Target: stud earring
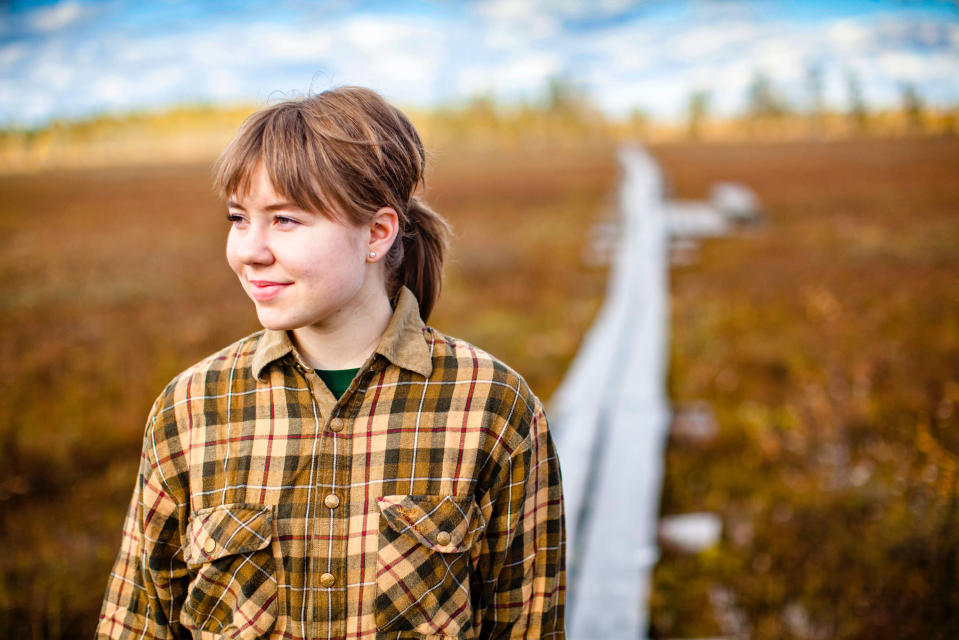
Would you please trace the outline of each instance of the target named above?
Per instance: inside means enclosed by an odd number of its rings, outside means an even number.
[[[369,258],[370,260],[375,259],[376,255],[377,255],[375,251],[371,250],[369,253]]]

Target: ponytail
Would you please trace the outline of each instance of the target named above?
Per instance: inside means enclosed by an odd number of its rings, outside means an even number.
[[[450,228],[445,220],[417,197],[412,196],[406,211],[404,230],[401,237],[391,249],[388,264],[396,265],[391,268],[391,289],[396,290],[401,286],[409,288],[418,301],[420,314],[424,322],[428,319],[440,294],[442,279],[442,271]]]

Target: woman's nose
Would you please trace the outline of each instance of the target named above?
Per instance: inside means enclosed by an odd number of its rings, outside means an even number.
[[[257,225],[251,225],[244,230],[232,229],[228,239],[228,251],[236,260],[245,264],[271,264],[275,259],[269,243],[268,232]]]

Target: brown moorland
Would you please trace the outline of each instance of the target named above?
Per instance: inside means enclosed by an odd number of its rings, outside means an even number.
[[[703,401],[713,406],[719,436],[699,446],[673,438],[669,445],[662,513],[712,511],[722,515],[724,531],[720,545],[691,557],[666,549],[655,572],[652,612],[653,637],[858,638],[959,638],[959,523],[956,467],[959,439],[959,139],[945,138],[774,144],[672,145],[654,149],[679,195],[700,198],[717,178],[740,180],[756,189],[766,211],[763,225],[706,243],[699,264],[673,271],[671,395],[676,406]]]
[[[153,400],[171,377],[202,357],[258,328],[254,312],[224,260],[225,210],[210,191],[210,164],[52,171],[0,178],[0,224],[5,240],[0,257],[0,378],[0,544],[0,637],[68,638],[91,637],[110,566],[118,547],[122,519],[134,484],[144,420]],[[571,154],[549,150],[489,154],[440,151],[434,156],[427,199],[450,220],[456,232],[445,291],[430,323],[443,331],[473,341],[523,372],[536,392],[546,400],[558,382],[603,296],[605,273],[580,267],[580,249],[590,227],[604,212],[616,176],[609,147],[594,147]]]
[[[959,217],[959,141],[940,139],[814,143],[674,144],[654,148],[679,196],[699,198],[716,179],[739,179],[756,189],[767,211],[764,225],[706,243],[699,264],[673,271],[671,393],[675,404],[708,401],[718,414],[719,436],[709,444],[669,443],[663,513],[710,509],[724,516],[721,545],[693,557],[666,550],[655,574],[652,616],[655,635],[835,638],[956,636],[957,592],[956,461],[959,406]],[[224,212],[209,190],[209,164],[59,171],[0,178],[0,226],[7,239],[0,254],[0,372],[5,380],[0,402],[0,637],[89,637],[119,538],[121,520],[132,488],[143,421],[153,398],[171,376],[204,355],[257,328],[254,314],[223,261]],[[607,148],[436,154],[428,199],[451,219],[458,233],[442,300],[431,322],[442,330],[472,340],[516,366],[542,398],[549,398],[602,298],[606,274],[579,265],[589,228],[607,208],[616,172]]]

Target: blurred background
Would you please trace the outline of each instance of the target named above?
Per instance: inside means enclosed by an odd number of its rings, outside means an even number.
[[[668,443],[662,515],[706,511],[720,516],[723,534],[712,545],[692,553],[665,545],[654,573],[650,615],[652,637],[859,638],[959,638],[959,115],[959,7],[946,1],[777,1],[483,0],[472,2],[302,2],[70,1],[0,3],[0,487],[0,637],[90,638],[135,479],[143,420],[169,378],[205,355],[257,329],[256,316],[224,261],[225,211],[210,190],[210,164],[246,115],[269,102],[345,84],[369,85],[411,114],[432,152],[426,197],[457,230],[443,296],[430,324],[480,345],[523,372],[540,398],[551,397],[604,297],[607,271],[588,239],[612,214],[618,177],[614,150],[626,141],[645,144],[663,167],[673,197],[704,198],[718,179],[749,184],[763,207],[763,223],[708,241],[671,269],[671,357],[668,390],[677,414],[694,415],[701,428],[677,431]]]

